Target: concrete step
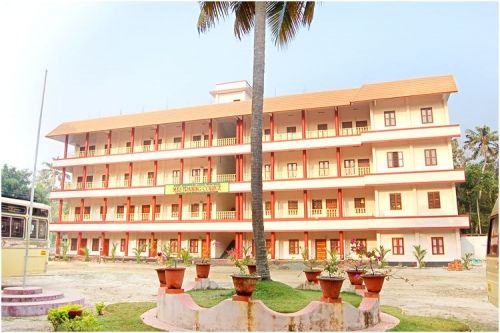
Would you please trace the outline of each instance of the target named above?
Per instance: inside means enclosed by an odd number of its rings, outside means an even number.
[[[62,305],[69,304],[79,304],[84,305],[84,297],[77,295],[66,295],[63,297],[58,299],[34,302],[20,302],[2,303],[2,316],[10,316],[14,317],[33,316],[45,315],[48,313],[48,309],[52,308],[56,308]]]
[[[3,304],[5,302],[9,303],[16,302],[18,303],[23,302],[36,302],[54,300],[59,299],[64,297],[64,293],[55,291],[43,291],[45,292],[34,294],[19,295],[9,294],[2,294],[1,300]]]
[[[4,294],[15,295],[24,295],[41,294],[42,292],[42,288],[40,287],[24,287],[26,288],[20,287],[7,287],[2,290],[3,295]]]

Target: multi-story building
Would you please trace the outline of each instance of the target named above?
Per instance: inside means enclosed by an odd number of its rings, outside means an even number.
[[[386,256],[389,262],[414,263],[413,245],[419,244],[428,251],[427,262],[446,262],[460,257],[460,229],[469,227],[468,217],[458,215],[455,184],[464,181],[464,171],[453,168],[451,139],[460,136],[459,125],[450,124],[447,104],[449,96],[458,90],[451,75],[363,85],[359,88],[327,91],[266,98],[264,102],[263,137],[263,204],[267,246],[271,257],[277,259],[300,259],[300,248],[308,248],[311,255],[323,259],[327,249],[337,248],[343,258],[349,255],[351,238],[371,248],[381,245],[392,251]],[[185,247],[194,256],[220,257],[227,248],[252,246],[250,171],[251,86],[245,81],[218,84],[212,93],[215,104],[161,111],[116,116],[63,123],[46,136],[64,143],[64,154],[53,161],[53,167],[71,175],[71,182],[63,180],[60,189],[51,193],[51,199],[59,201],[59,215],[50,230],[56,233],[57,253],[63,237],[70,241],[70,254],[78,254],[86,246],[92,255],[108,255],[112,244],[117,244],[117,256],[131,256],[135,248],[145,249],[142,256],[152,256],[166,243],[175,251]]]

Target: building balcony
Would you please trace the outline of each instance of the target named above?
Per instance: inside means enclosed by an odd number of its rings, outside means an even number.
[[[236,181],[236,174],[220,174],[218,175],[217,176],[217,182],[224,182],[231,183]]]
[[[311,214],[311,217],[321,218],[332,217],[337,217],[337,209],[326,209],[320,208],[322,209],[311,209],[310,216]]]
[[[326,130],[310,130],[306,131],[306,138],[318,138],[331,137],[335,136],[335,130],[333,129],[328,129]]]
[[[341,131],[342,135],[345,136],[360,135],[365,132],[368,132],[370,129],[370,127],[366,126],[367,127],[362,127],[346,128],[342,128]]]
[[[342,175],[345,176],[361,176],[370,174],[370,167],[352,167],[348,168],[343,168],[342,171]]]
[[[236,137],[231,137],[229,138],[219,138],[215,140],[215,145],[218,146],[225,146],[232,145],[236,144]]]

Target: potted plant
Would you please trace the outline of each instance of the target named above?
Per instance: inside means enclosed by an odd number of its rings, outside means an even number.
[[[161,250],[162,251],[157,253],[158,263],[161,264],[165,264],[165,267],[160,267],[155,269],[157,273],[158,279],[160,283],[160,287],[165,287],[165,272],[167,268],[168,267],[173,265],[174,264],[171,260],[171,255],[172,253],[170,245],[164,244],[163,245],[161,249]]]
[[[328,276],[321,276],[318,278],[319,282],[322,292],[322,300],[327,302],[335,300],[339,298],[340,291],[344,280],[343,271],[339,267],[339,261],[337,255],[338,254],[336,250],[331,251],[327,251],[330,256],[330,259],[325,260],[324,265],[324,272],[328,272]]]
[[[349,268],[346,272],[350,281],[351,285],[358,286],[362,286],[364,280],[360,277],[366,272],[362,259],[365,253],[366,249],[362,244],[358,243],[356,239],[351,239],[350,246],[351,244],[351,256],[356,255],[350,258],[349,263],[355,268]]]
[[[238,259],[243,256],[241,252],[233,248],[228,253],[228,257],[239,270],[239,272],[231,275],[237,296],[239,296],[247,299],[251,297],[252,294],[256,287],[257,282],[261,277],[254,273],[249,273],[246,258]]]
[[[370,271],[362,275],[361,276],[368,292],[377,293],[381,291],[384,281],[386,277],[386,274],[375,271],[373,267],[373,261],[376,260],[380,261],[380,257],[377,257],[376,250],[366,251],[365,256],[368,258],[369,262]]]
[[[250,247],[243,247],[242,254],[243,259],[242,263],[247,266],[250,275],[251,274],[256,274],[256,266],[255,259],[251,256],[250,251]]]
[[[184,277],[186,267],[177,267],[177,258],[172,256],[162,254],[166,267],[164,272],[165,280],[165,286],[167,289],[182,290],[182,285]],[[190,265],[191,261],[191,257],[186,249],[181,249],[179,255],[184,265],[186,266]]]
[[[200,262],[197,262],[196,265],[196,270],[197,278],[201,279],[202,278],[208,278],[208,277],[210,270],[211,265],[206,257],[202,257]]]
[[[313,268],[318,265],[317,261],[314,259],[310,259],[309,257],[308,250],[309,249],[305,248],[304,249],[300,248],[301,250],[301,254],[303,261],[303,262],[306,267],[307,268],[303,271],[305,274],[308,282],[317,284],[318,282],[318,278],[321,273],[321,270]]]

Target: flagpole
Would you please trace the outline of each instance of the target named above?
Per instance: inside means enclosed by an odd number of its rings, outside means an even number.
[[[31,190],[30,199],[29,212],[28,219],[25,226],[25,237],[26,243],[24,260],[23,281],[22,287],[25,288],[27,271],[29,250],[30,232],[32,222],[33,208],[34,196],[35,190],[36,176],[38,153],[39,144],[40,138],[40,133],[45,93],[47,76],[47,70],[46,68],[42,96],[41,105],[38,123],[38,127],[36,139],[36,143],[34,163],[32,178]]]

